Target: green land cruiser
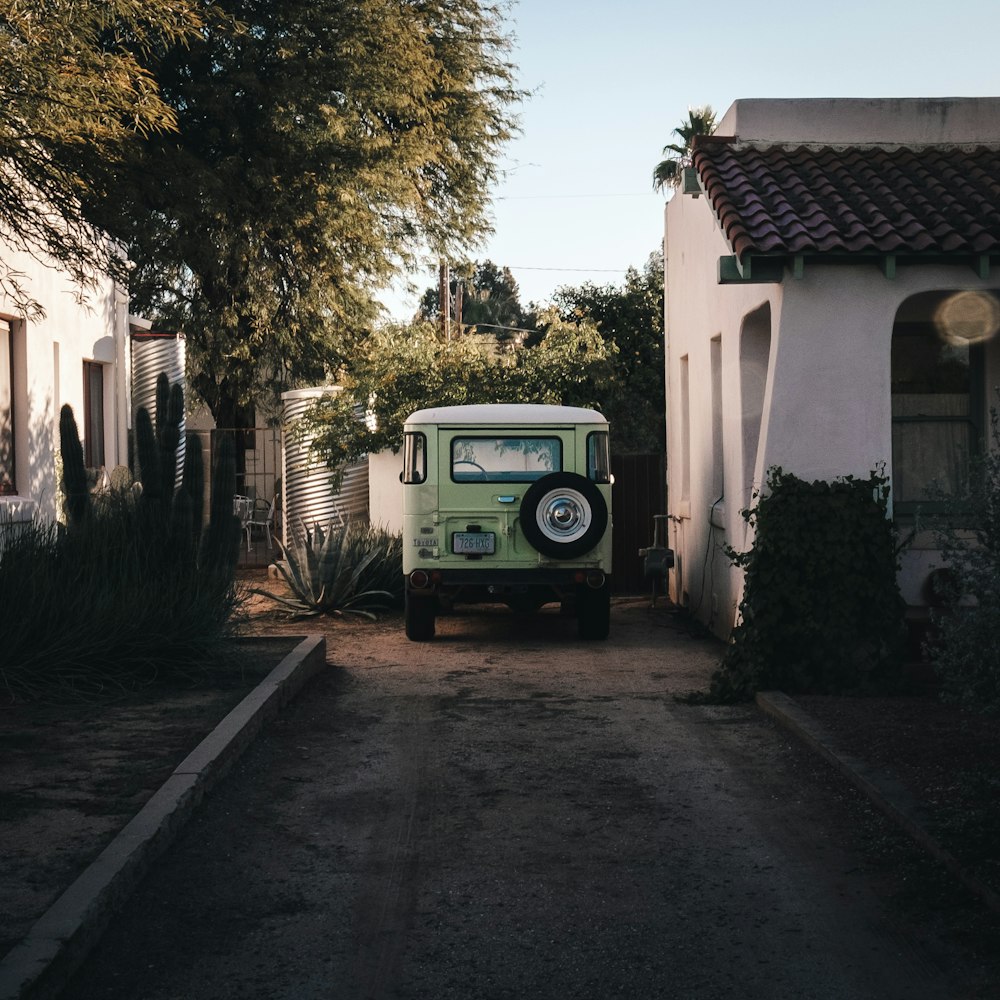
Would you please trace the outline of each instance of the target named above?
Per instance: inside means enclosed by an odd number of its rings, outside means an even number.
[[[516,611],[531,612],[552,601],[576,615],[581,639],[605,639],[609,633],[612,532],[608,424],[603,415],[589,409],[548,405],[496,404],[428,408],[411,414],[404,427],[403,508],[403,561],[406,635],[417,642],[433,639],[437,613],[459,603],[505,603]]]

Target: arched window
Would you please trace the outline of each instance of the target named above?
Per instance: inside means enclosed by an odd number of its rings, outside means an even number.
[[[970,456],[982,448],[986,408],[984,388],[986,346],[1000,327],[1000,302],[994,294],[967,291],[922,293],[905,301],[898,312],[893,329],[891,358],[892,428],[892,485],[894,510],[898,515],[933,509],[944,495],[957,493],[966,475]]]
[[[768,303],[744,317],[740,348],[742,436],[743,492],[741,499],[742,506],[750,507],[752,501],[755,467],[761,447],[761,431],[768,374],[771,338],[771,309]]]

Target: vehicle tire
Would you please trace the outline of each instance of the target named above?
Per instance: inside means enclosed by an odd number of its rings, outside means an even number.
[[[435,635],[436,597],[432,594],[416,595],[408,588],[405,593],[404,604],[404,611],[405,631],[407,638],[413,641],[430,641]]]
[[[603,537],[608,523],[607,504],[598,487],[588,479],[575,473],[559,472],[548,474],[530,485],[521,503],[519,520],[526,540],[540,553],[558,559],[573,559],[583,555],[595,547]]]
[[[608,637],[610,629],[610,583],[606,579],[604,585],[597,590],[583,585],[578,588],[577,601],[577,621],[579,638],[586,640],[603,640]]]

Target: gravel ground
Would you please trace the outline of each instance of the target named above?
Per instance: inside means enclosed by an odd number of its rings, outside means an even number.
[[[497,609],[445,618],[434,643],[407,643],[397,616],[375,623],[326,622],[329,670],[258,741],[129,903],[68,993],[74,1000],[271,998],[364,1000],[601,997],[773,1000],[965,1000],[993,997],[999,981],[987,957],[995,941],[978,906],[960,893],[838,774],[750,705],[725,707],[679,705],[672,696],[706,684],[719,646],[688,629],[683,617],[639,600],[615,602],[611,642],[579,643],[572,622],[548,614],[528,619]]]
[[[0,750],[5,764],[0,776],[0,837],[5,847],[0,857],[0,948],[6,950],[127,820],[158,783],[245,691],[252,673],[239,684],[228,683],[219,690],[188,691],[112,705],[54,709],[37,706],[4,706],[0,716]],[[1000,772],[1000,738],[994,721],[945,706],[931,697],[868,699],[799,697],[799,704],[834,733],[843,748],[899,777],[929,809],[942,841],[994,888],[1000,888],[996,842],[996,779]],[[261,634],[325,632],[331,661],[341,658],[344,650],[402,632],[398,615],[374,623],[331,620],[289,623],[261,599],[254,602],[251,629]],[[972,933],[961,925],[970,911],[952,901],[950,886],[923,867],[913,867],[913,906],[939,905],[961,935]],[[688,687],[697,687],[705,678],[691,675]],[[684,628],[683,618],[674,615],[671,627]]]

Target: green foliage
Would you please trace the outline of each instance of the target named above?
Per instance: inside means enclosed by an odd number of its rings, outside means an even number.
[[[684,167],[690,165],[692,148],[696,137],[702,135],[712,135],[717,125],[714,111],[708,104],[700,108],[689,109],[687,120],[672,131],[682,142],[667,144],[663,149],[664,159],[657,164],[653,172],[653,188],[659,191],[668,186],[675,187],[679,185]]]
[[[109,489],[95,495],[87,492],[82,450],[71,409],[64,407],[59,418],[68,522],[65,528],[34,525],[7,536],[0,550],[0,600],[4,609],[0,633],[0,647],[4,652],[0,683],[11,697],[24,698],[82,693],[88,695],[144,683],[157,677],[188,677],[221,652],[240,602],[234,578],[241,528],[230,506],[236,483],[231,441],[219,456],[210,522],[202,538],[200,505],[202,486],[200,441],[196,435],[189,436],[184,480],[175,492],[176,444],[172,462],[157,440],[147,412],[138,411],[146,473],[161,485],[137,490],[124,469],[116,470]],[[177,434],[164,427],[166,443],[179,441]],[[176,409],[172,406],[164,422],[176,425]],[[162,486],[164,468],[170,468],[170,484]]]
[[[969,477],[957,496],[938,497],[947,510],[932,521],[943,561],[949,570],[939,594],[945,605],[935,616],[935,636],[929,648],[944,700],[982,711],[1000,712],[1000,644],[996,643],[1000,628],[1000,417],[995,407],[991,409],[991,446],[984,455],[971,459]]]
[[[129,141],[140,135],[172,130],[176,113],[164,101],[151,72],[154,52],[166,44],[183,44],[198,36],[204,24],[204,6],[195,0],[162,3],[140,0],[78,0],[72,3],[0,1],[0,157],[5,165],[4,183],[0,187],[0,227],[11,244],[32,254],[53,256],[82,287],[93,283],[95,267],[123,276],[125,262],[116,248],[99,233],[82,209],[81,201],[93,188],[93,179],[80,162],[80,151],[89,150],[109,163],[120,162]],[[35,314],[41,311],[10,267],[0,260],[0,287]]]
[[[594,406],[593,388],[609,376],[615,347],[604,342],[591,322],[567,323],[553,311],[544,316],[547,328],[544,338],[534,347],[500,350],[493,338],[465,337],[443,343],[431,324],[381,329],[360,347],[344,382],[345,392],[319,401],[302,420],[315,435],[313,448],[332,469],[367,452],[400,447],[405,418],[422,407],[482,403],[547,403]],[[375,430],[355,419],[357,406],[372,410]]]
[[[616,453],[662,452],[665,448],[664,335],[664,291],[662,250],[650,255],[642,271],[629,267],[623,284],[561,286],[553,297],[553,308],[536,315],[521,308],[516,283],[508,268],[500,269],[490,261],[453,267],[450,292],[453,302],[458,283],[464,282],[463,333],[480,332],[509,350],[508,366],[513,356],[539,380],[570,377],[565,391],[554,381],[547,386],[554,398],[560,395],[597,407],[610,420],[612,447]],[[551,367],[552,349],[569,329],[579,326],[594,327],[605,347],[591,370],[572,363],[570,372]],[[429,322],[440,319],[438,288],[428,288],[421,303],[420,316]],[[514,339],[508,327],[525,331],[522,353],[504,343]],[[465,359],[453,367],[481,378],[483,373]],[[441,389],[462,395],[461,377],[457,387],[452,379]],[[533,349],[544,344],[548,351],[533,353]],[[453,340],[461,335],[455,327]]]
[[[740,607],[740,620],[710,688],[710,699],[724,701],[745,700],[759,690],[780,689],[789,692],[845,693],[886,688],[898,683],[901,664],[904,605],[897,586],[897,551],[892,525],[887,517],[888,479],[875,471],[864,481],[850,476],[830,482],[806,482],[778,468],[770,470],[766,492],[742,515],[754,531],[752,548],[746,552],[729,551],[734,564],[745,571],[744,594]]]
[[[455,327],[454,336],[478,333],[493,336],[500,344],[513,339],[517,331],[529,331],[534,325],[535,317],[527,313],[521,305],[518,286],[509,268],[500,268],[489,260],[451,265],[449,293],[452,305],[456,303],[460,285],[462,290],[462,308],[461,325]],[[441,313],[439,288],[435,286],[426,290],[419,308],[419,318],[431,322],[439,321]]]
[[[177,116],[177,134],[149,136],[133,147],[127,163],[103,171],[100,159],[89,165],[103,185],[87,204],[95,219],[126,247],[136,266],[129,279],[132,307],[166,328],[186,331],[192,387],[209,406],[219,427],[236,427],[239,409],[269,392],[322,380],[338,368],[376,317],[373,292],[428,250],[454,257],[479,242],[488,227],[487,209],[501,151],[517,125],[509,109],[519,101],[501,6],[484,0],[401,3],[377,0],[216,0],[215,8],[239,22],[210,25],[192,45],[171,47],[157,65],[155,80]]]
[[[664,287],[662,250],[650,255],[642,272],[629,268],[623,285],[599,286],[589,283],[576,287],[564,286],[557,290],[554,303],[564,321],[571,322],[589,321],[595,324],[603,340],[614,347],[610,372],[593,383],[592,394],[597,406],[610,421],[612,450],[617,453],[663,452],[665,447],[664,332]]]
[[[296,618],[323,615],[358,615],[375,619],[374,609],[398,605],[401,600],[402,562],[401,540],[399,536],[365,526],[334,526],[332,521],[325,530],[318,526],[295,539],[287,547],[278,541],[283,557],[276,567],[293,593],[291,598],[262,590],[253,591],[275,601],[291,611]]]

